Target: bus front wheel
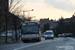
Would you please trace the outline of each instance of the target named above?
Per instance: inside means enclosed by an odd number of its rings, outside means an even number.
[[[35,40],[38,42],[42,41],[41,40],[40,38],[39,40]]]
[[[25,41],[22,42],[25,43]]]
[[[27,42],[28,41],[23,41],[23,43]]]

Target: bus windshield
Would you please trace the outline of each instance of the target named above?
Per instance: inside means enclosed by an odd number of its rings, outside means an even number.
[[[34,33],[32,34],[37,33],[38,33],[38,28],[39,30],[38,26],[22,26],[22,33],[24,34],[28,33],[26,34],[30,33]]]

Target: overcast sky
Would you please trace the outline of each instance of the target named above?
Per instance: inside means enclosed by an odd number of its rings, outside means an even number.
[[[36,19],[45,18],[54,19],[58,19],[62,16],[65,18],[70,18],[72,16],[75,11],[75,0],[26,0],[26,5],[24,6],[24,10],[29,10],[34,9],[34,11],[30,12],[30,15],[31,16],[36,16],[35,20]],[[24,13],[27,15],[27,13],[29,13],[29,12],[28,12]]]

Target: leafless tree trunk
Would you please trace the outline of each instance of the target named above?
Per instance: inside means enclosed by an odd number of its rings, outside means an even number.
[[[4,18],[3,20],[4,16],[3,17],[4,14],[4,9],[3,5],[4,7],[3,2],[4,1],[0,0],[0,35],[2,30],[3,32],[4,24]]]
[[[23,0],[23,3],[22,0],[9,0],[9,12],[19,17],[20,15],[21,12],[22,14],[22,9],[25,4],[26,0]],[[16,33],[17,27],[18,26],[20,22],[19,20],[17,23],[17,18],[15,16],[13,20],[14,20],[14,25],[13,25],[15,30],[16,36],[16,41],[18,41],[17,36],[17,31]],[[19,23],[18,23],[18,22],[19,22]]]

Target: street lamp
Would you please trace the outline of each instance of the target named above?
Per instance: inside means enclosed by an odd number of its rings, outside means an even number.
[[[75,12],[74,15],[75,17]]]
[[[23,13],[22,19],[24,19],[25,14],[24,16],[25,13],[24,12],[33,11],[35,10],[33,9],[31,10],[29,10],[23,11]]]
[[[33,17],[36,18],[36,16]]]

